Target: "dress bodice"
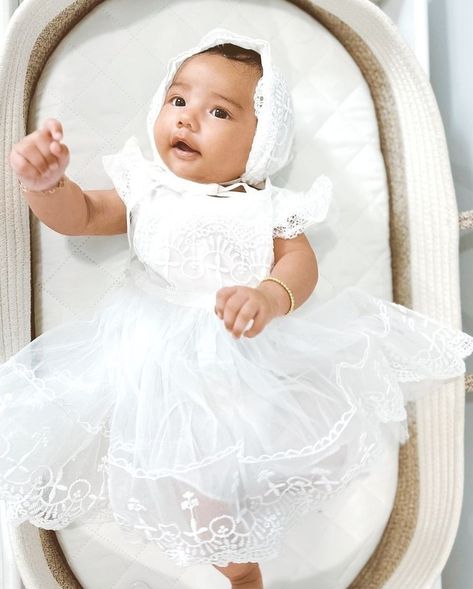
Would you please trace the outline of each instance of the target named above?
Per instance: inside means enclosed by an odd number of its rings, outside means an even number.
[[[216,291],[224,286],[237,285],[255,286],[270,273],[274,263],[273,238],[292,238],[301,233],[310,225],[324,220],[331,200],[331,181],[325,176],[319,176],[308,192],[295,192],[274,187],[268,177],[260,190],[241,181],[237,187],[242,192],[217,184],[202,184],[180,178],[143,157],[136,138],[132,136],[119,153],[102,157],[104,168],[112,179],[118,194],[127,207],[127,222],[130,253],[128,270],[132,280],[145,290],[173,302],[193,306],[214,308]]]
[[[271,197],[267,189],[257,190],[246,186],[248,191],[216,196],[189,192],[179,192],[164,186],[154,186],[147,191],[132,210],[130,221],[130,271],[135,281],[146,289],[161,293],[167,300],[178,300],[185,303],[215,302],[215,293],[219,288],[236,284],[255,286],[270,272],[274,261],[273,249]]]

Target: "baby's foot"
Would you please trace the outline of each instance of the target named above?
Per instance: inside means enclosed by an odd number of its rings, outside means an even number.
[[[263,585],[261,571],[258,563],[231,563],[225,567],[213,566],[231,581],[231,589],[263,589]]]

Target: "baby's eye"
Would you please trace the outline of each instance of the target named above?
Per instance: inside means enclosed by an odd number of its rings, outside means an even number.
[[[180,107],[185,106],[185,101],[182,97],[178,96],[171,98],[171,103],[172,105]]]
[[[218,118],[225,119],[230,117],[229,113],[223,109],[219,108],[215,107],[217,108],[212,109],[211,113],[215,113],[215,117]]]

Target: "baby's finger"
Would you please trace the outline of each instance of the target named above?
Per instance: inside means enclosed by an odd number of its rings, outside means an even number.
[[[53,118],[47,118],[43,125],[43,129],[48,130],[50,133],[52,138],[58,141],[62,140],[63,134],[63,129],[61,123],[57,120]]]
[[[258,304],[254,301],[248,300],[240,309],[239,313],[235,319],[234,324],[232,329],[232,333],[234,337],[239,338],[247,326],[250,321],[253,320],[258,311]],[[251,325],[248,327],[251,328]]]
[[[254,323],[254,319],[252,317],[243,330],[242,332],[243,334],[248,331],[250,330]]]
[[[241,308],[246,302],[248,298],[248,294],[243,290],[239,289],[226,301],[223,312],[223,318],[224,324],[227,330],[232,331],[234,324],[236,318]]]
[[[243,336],[248,337],[253,337],[257,335],[262,331],[265,326],[267,322],[264,314],[260,310],[255,316],[252,324],[249,328],[244,330]]]
[[[50,145],[50,155],[48,159],[49,164],[49,168],[53,173],[59,168],[65,169],[69,162],[69,151],[67,147],[63,144],[53,141]]]
[[[69,150],[65,144],[61,144],[56,142],[51,143],[51,148],[54,149],[54,153],[57,157],[58,166],[67,166],[69,159]]]
[[[221,320],[223,318],[223,314],[225,305],[228,298],[234,294],[237,290],[237,286],[231,286],[227,287],[223,287],[218,290],[216,294],[216,299],[215,312]]]
[[[36,179],[41,176],[41,172],[36,168],[34,164],[30,162],[27,158],[13,147],[10,156],[10,164],[15,173],[20,176],[24,179]]]
[[[46,152],[45,156],[48,162],[48,167],[49,165],[50,170],[54,171],[58,169],[63,162],[61,161],[64,159],[62,145],[56,141],[52,141],[46,149],[49,149],[49,152]]]
[[[38,148],[35,143],[29,143],[25,144],[18,144],[13,147],[13,151],[23,157],[22,164],[19,170],[14,170],[24,175],[28,167],[23,160],[24,160],[34,168],[35,177],[39,177],[47,171],[48,167],[48,163],[41,152]],[[30,169],[29,173],[31,173]]]
[[[56,164],[56,168],[59,167],[59,163],[57,157],[51,150],[51,145],[55,143],[52,139],[49,131],[45,129],[40,130],[38,129],[29,136],[26,142],[27,145],[34,145],[42,154],[46,163],[47,167],[53,166],[51,165]],[[55,169],[54,165],[52,169]]]

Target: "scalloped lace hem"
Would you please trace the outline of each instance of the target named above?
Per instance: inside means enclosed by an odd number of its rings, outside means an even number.
[[[0,495],[10,494],[7,504],[7,518],[12,525],[18,525],[27,519],[35,526],[53,530],[63,529],[75,520],[79,523],[93,523],[116,522],[128,541],[134,544],[154,543],[177,565],[183,567],[198,564],[214,564],[225,567],[231,562],[247,562],[273,558],[278,555],[285,532],[306,514],[317,510],[322,511],[322,504],[342,491],[355,478],[368,472],[368,468],[379,456],[383,447],[379,430],[371,441],[362,433],[359,442],[359,459],[350,466],[338,480],[333,480],[326,468],[314,467],[311,475],[290,477],[286,480],[271,480],[273,471],[263,470],[260,477],[268,486],[262,494],[240,498],[237,517],[224,512],[208,521],[198,511],[200,503],[194,492],[186,491],[175,501],[187,515],[187,525],[180,527],[173,522],[151,524],[146,514],[147,508],[137,497],[128,497],[125,514],[112,512],[106,495],[108,467],[106,455],[102,457],[98,469],[102,476],[99,493],[91,493],[92,486],[86,479],[78,479],[68,486],[57,481],[47,467],[39,468],[30,491],[21,496],[25,489],[20,485],[10,485],[0,482]],[[60,494],[61,499],[53,501],[55,494]],[[49,476],[45,481],[45,471]]]

